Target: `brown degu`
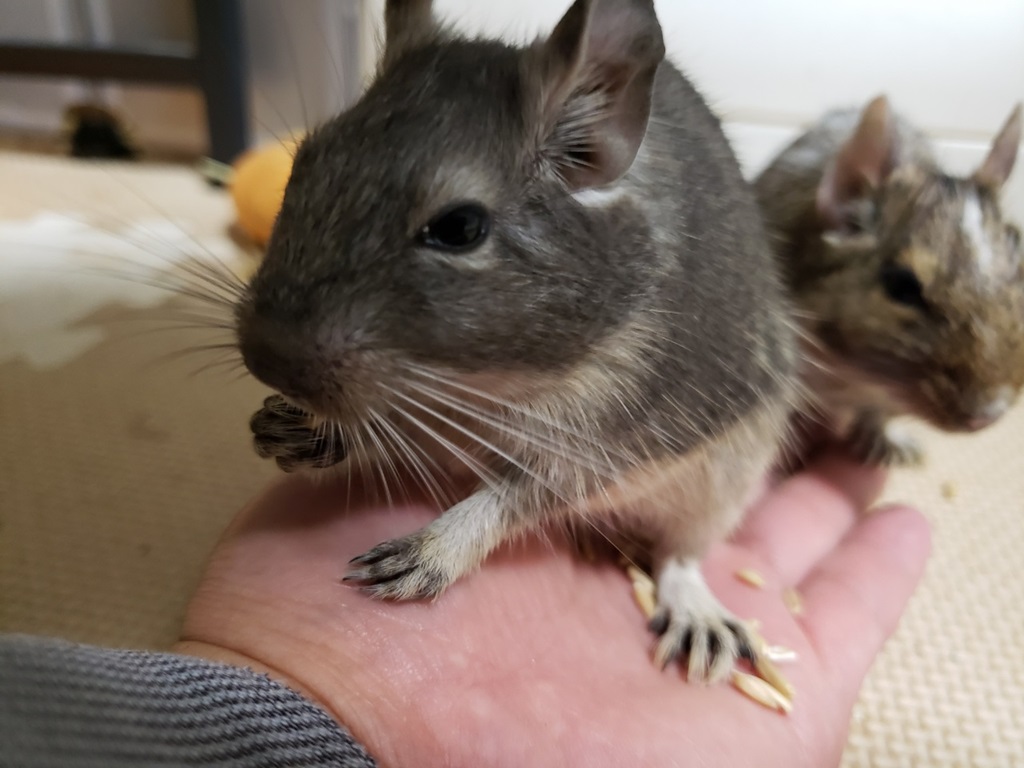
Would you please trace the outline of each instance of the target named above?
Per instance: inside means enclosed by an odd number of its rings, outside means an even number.
[[[951,434],[976,432],[998,421],[1017,400],[1024,378],[1024,277],[1019,229],[1004,218],[999,195],[1013,168],[1021,136],[1021,106],[1017,106],[995,139],[985,160],[971,175],[955,176],[943,171],[926,136],[893,108],[884,94],[860,109],[834,109],[783,150],[754,181],[761,211],[804,327],[805,379],[814,406],[865,464],[914,465],[922,459],[922,451],[897,417],[917,418]]]
[[[731,532],[779,451],[797,394],[797,333],[753,196],[716,118],[686,77],[669,62],[652,0],[576,0],[550,34],[524,46],[460,36],[435,20],[429,0],[388,0],[385,11],[385,48],[374,79],[358,102],[302,140],[264,260],[237,308],[237,341],[248,370],[277,392],[251,420],[257,449],[287,470],[340,466],[382,475],[399,466],[429,489],[437,476],[473,475],[475,489],[414,534],[384,543],[354,560],[346,579],[375,597],[404,600],[436,597],[509,539],[540,529],[586,531],[640,545],[657,583],[657,612],[651,623],[660,663],[685,658],[691,680],[723,680],[739,657],[758,654],[749,629],[711,594],[699,566],[709,547]]]

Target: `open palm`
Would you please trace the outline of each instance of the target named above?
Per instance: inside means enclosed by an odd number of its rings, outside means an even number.
[[[717,548],[704,566],[715,594],[740,617],[757,619],[767,640],[796,650],[800,659],[783,670],[798,692],[789,716],[765,709],[728,686],[692,686],[674,664],[662,672],[651,663],[652,640],[623,570],[612,563],[588,563],[541,541],[528,540],[494,554],[478,572],[456,583],[434,603],[374,602],[341,581],[347,560],[381,541],[413,531],[437,513],[424,503],[388,510],[368,502],[346,504],[347,489],[290,477],[273,486],[239,516],[219,545],[188,612],[180,650],[261,669],[303,691],[329,710],[385,766],[823,766],[837,763],[854,700],[870,664],[895,625],[923,569],[929,547],[928,528],[915,510],[896,508],[862,514],[879,492],[883,476],[827,456],[765,494],[733,541]],[[783,587],[793,585],[804,595],[805,612],[794,618],[779,597]],[[741,567],[753,567],[767,578],[764,589],[755,589],[733,577]]]

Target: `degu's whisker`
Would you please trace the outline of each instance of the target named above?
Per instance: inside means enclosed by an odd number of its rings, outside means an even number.
[[[223,267],[223,272],[177,245],[168,242],[149,229],[142,228],[141,232],[146,238],[131,235],[127,232],[94,220],[82,221],[91,228],[104,232],[107,236],[131,246],[173,268],[181,268],[205,285],[212,285],[215,281],[218,286],[236,298],[240,297],[245,287],[243,281],[208,248],[193,238],[198,248],[206,252]],[[118,222],[125,228],[140,225],[128,219],[121,219],[109,214],[101,214]],[[173,258],[163,251],[165,246],[170,246],[181,258]],[[93,255],[110,258],[117,258],[107,253],[93,253]],[[136,267],[141,266],[124,257],[124,261]],[[168,218],[169,222],[184,233],[180,226]],[[139,192],[133,190],[141,199],[145,200]]]
[[[400,482],[400,477],[391,456],[375,430],[374,423],[377,417],[371,409],[369,413],[369,418],[365,420],[363,425],[367,435],[377,452],[378,459],[375,463],[381,480],[386,502],[389,508],[393,506],[394,502],[387,478],[389,469],[395,478]]]
[[[137,221],[110,211],[97,210],[95,217],[69,216],[72,220],[135,248],[168,264],[188,271],[204,285],[209,285],[216,281],[221,288],[237,298],[244,287],[242,280],[211,250],[178,224],[163,210],[126,181],[107,168],[102,168],[111,178],[127,188],[132,194],[155,210],[163,220],[167,221],[188,238],[200,249],[221,265],[223,272],[190,254],[182,247],[168,242],[150,229],[141,226]],[[163,251],[170,245],[175,252],[193,262],[196,266],[184,267],[182,260],[168,257]],[[77,206],[78,201],[65,192],[63,196],[65,203],[72,208]],[[57,250],[67,250],[58,246],[33,243],[33,247]],[[97,221],[96,216],[118,223],[122,228],[118,229],[102,221]],[[147,235],[148,241],[129,234],[132,229]],[[97,257],[113,258],[110,253],[92,253]],[[141,266],[127,259],[123,259],[136,267]],[[73,249],[80,253],[89,253],[83,249]]]
[[[212,286],[219,287],[225,291],[227,295],[239,300],[243,298],[245,294],[246,286],[237,275],[229,276],[220,272],[212,265],[193,256],[187,256],[182,262],[178,262],[178,266],[182,267],[186,264],[192,267],[188,271],[201,281],[207,281]]]
[[[463,392],[507,409],[516,414],[532,420],[582,441],[603,452],[608,448],[602,445],[597,437],[574,429],[569,425],[537,412],[521,404],[492,394],[412,363],[406,363],[410,372],[431,380],[437,383]],[[613,450],[612,455],[616,455]]]
[[[146,313],[138,318],[139,321],[148,322],[159,322],[176,321],[202,323],[231,323],[231,329],[235,327],[234,312],[228,313],[220,306],[215,308],[208,306],[167,304],[148,308]]]
[[[389,387],[385,387],[392,395],[400,398],[463,434],[507,461],[535,480],[539,485],[565,504],[567,509],[575,514],[577,518],[603,538],[613,548],[629,560],[628,555],[619,547],[617,543],[579,509],[573,499],[568,498],[552,486],[549,482],[509,455],[491,444],[472,431],[445,417],[432,408]],[[392,403],[393,408],[407,418],[414,420],[408,413]],[[420,422],[420,426],[432,432],[436,439],[441,437]]]
[[[320,439],[327,440],[329,436],[333,439],[335,431],[332,427],[332,422],[327,420],[321,420],[317,427],[317,433]],[[334,443],[329,443],[330,447],[334,447]]]
[[[209,275],[221,281],[225,288],[237,292],[244,287],[240,279],[216,254],[212,249],[205,245],[192,233],[187,230],[171,217],[168,212],[128,182],[107,168],[104,168],[109,177],[120,184],[148,206],[164,220],[168,222],[202,252],[209,256],[223,271],[218,270],[211,264],[204,262],[189,254],[183,248],[177,247],[178,252],[208,271]],[[146,232],[160,243],[164,242],[151,230],[142,226],[142,231]],[[134,224],[139,227],[138,222],[128,222],[122,219],[122,224]]]
[[[138,322],[153,323],[165,323],[169,322],[182,323],[192,323],[220,327],[234,332],[236,326],[233,317],[222,312],[219,308],[215,310],[208,307],[187,307],[167,305],[153,308],[137,318],[133,318]]]
[[[351,453],[351,446],[352,440],[348,435],[347,431],[336,421],[333,420],[329,422],[331,430],[330,435],[330,447],[333,453],[335,447],[336,441],[341,441],[346,452]],[[352,483],[353,473],[350,469],[344,473],[346,480],[346,508],[351,508],[352,500]]]
[[[379,423],[390,437],[390,442],[403,458],[405,465],[416,475],[439,509],[447,508],[447,497],[436,478],[445,476],[444,472],[422,447],[402,434],[388,419],[384,418]],[[432,473],[421,457],[416,455],[415,451],[419,451],[434,468],[436,475]]]
[[[494,416],[493,414],[418,382],[407,382],[408,386],[415,392],[500,431],[527,444],[581,465],[596,474],[613,475],[617,469],[608,461],[602,466],[598,458],[575,450],[572,446],[557,441],[540,434],[513,425]]]
[[[383,490],[388,507],[392,506],[391,498],[383,468],[381,462],[371,462],[367,459],[372,473],[378,482],[370,483],[373,490],[373,500],[374,504],[379,504],[379,492]]]
[[[196,355],[212,352],[222,352],[221,358],[229,355],[240,361],[241,359],[234,344],[226,343],[220,344],[210,344],[196,345],[178,349],[168,352],[157,357],[151,361],[150,365],[160,365]]]
[[[409,466],[406,458],[394,441],[385,427],[388,421],[372,408],[367,411],[371,422],[374,426],[378,439],[378,447],[385,459],[391,467],[400,487],[404,490],[404,479],[402,475],[402,469],[409,471]]]
[[[178,292],[183,288],[194,290],[232,306],[236,297],[223,295],[218,286],[189,274],[183,275],[167,272],[148,274],[143,271],[143,265],[126,258],[120,258],[106,254],[76,249],[76,253],[123,262],[125,266],[121,268],[87,265],[72,267],[81,273],[114,278],[148,284],[163,290]]]
[[[225,357],[225,358],[213,361],[189,373],[189,377],[196,377],[220,368],[224,368],[227,374],[244,367],[243,361],[232,357]]]
[[[364,432],[363,428],[357,428],[345,431],[345,436],[349,438],[353,456],[359,469],[360,476],[365,477],[368,469],[372,472],[374,468],[366,448]],[[371,482],[367,484],[371,490],[373,498],[373,503],[377,503],[378,499],[378,491],[376,487],[376,483]]]
[[[428,465],[433,471],[432,475],[439,477],[443,477],[447,475],[446,470],[440,466],[433,456],[417,441],[413,440],[394,424],[387,420],[385,420],[397,437],[410,448],[415,450],[419,455],[417,461],[425,467]],[[395,409],[394,404],[389,401],[386,401],[388,409]]]
[[[51,250],[123,262],[130,268],[118,269],[107,267],[84,265],[70,266],[69,271],[92,276],[110,278],[148,286],[170,293],[188,296],[210,304],[218,304],[233,310],[235,303],[235,297],[229,297],[211,290],[218,287],[202,279],[196,282],[179,275],[174,275],[169,272],[157,275],[147,275],[141,272],[142,265],[127,258],[120,258],[107,253],[78,248],[71,250],[56,245],[32,244],[38,250]],[[44,274],[48,270],[40,269]]]
[[[189,272],[205,283],[214,281],[234,296],[240,296],[245,287],[241,278],[210,249],[185,230],[164,213],[162,213],[168,222],[192,241],[200,252],[206,253],[215,263],[211,263],[198,257],[181,246],[168,241],[152,230],[128,219],[120,219],[110,216],[116,222],[126,229],[133,226],[138,228],[139,235],[132,235],[123,229],[119,230],[109,225],[93,220],[86,222],[90,227],[103,231],[110,237],[125,243],[152,257],[157,259],[171,267],[189,266]],[[167,247],[171,248],[178,258],[173,257],[164,252]],[[135,194],[148,203],[141,194],[133,190]]]
[[[151,255],[162,260],[168,266],[165,276],[181,279],[185,284],[211,291],[233,301],[240,300],[244,295],[244,285],[240,283],[234,284],[209,265],[194,257],[186,255],[184,259],[178,260],[163,256],[153,251]],[[126,258],[124,261],[133,267],[137,268],[141,265]]]
[[[403,452],[401,443],[396,444],[393,437],[394,431],[386,416],[382,416],[371,409],[372,427],[379,437],[380,449],[402,491],[406,491],[405,483],[406,479],[401,470],[404,466],[408,471],[409,465]]]
[[[297,147],[299,143],[299,139],[296,135],[294,130],[289,125],[289,121],[286,119],[274,100],[268,99],[261,91],[257,90],[256,96],[273,111],[283,127],[283,130],[288,132],[290,143],[282,140],[279,134],[266,124],[259,120],[260,125],[268,131],[282,148],[286,149],[293,158]]]
[[[188,283],[180,283],[176,284],[167,280],[161,280],[154,277],[140,275],[109,269],[94,267],[78,267],[82,272],[107,277],[141,285],[145,285],[165,292],[196,300],[209,306],[234,312],[235,303],[227,298]]]
[[[213,338],[224,338],[219,334],[230,333],[234,328],[229,325],[210,322],[206,323],[195,323],[183,321],[162,321],[162,325],[112,334],[113,339],[126,340],[149,337],[160,334],[187,332],[201,332],[219,335]],[[230,346],[238,346],[233,341]]]
[[[502,479],[492,470],[459,446],[453,443],[421,420],[400,406],[392,402],[390,405],[391,409],[418,428],[448,451],[494,491],[499,492],[502,484]]]
[[[566,504],[571,505],[573,501],[566,497],[545,478],[516,458],[508,452],[497,446],[469,428],[447,417],[435,409],[390,387],[383,385],[386,390],[390,392],[392,396],[397,397],[457,431],[484,448],[508,462],[530,477],[555,497]]]

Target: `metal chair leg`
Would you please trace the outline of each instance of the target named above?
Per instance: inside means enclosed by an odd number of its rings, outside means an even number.
[[[210,158],[219,163],[229,164],[250,145],[250,105],[248,66],[241,0],[193,0],[197,31],[197,57],[199,68],[199,83],[205,98],[210,146]]]

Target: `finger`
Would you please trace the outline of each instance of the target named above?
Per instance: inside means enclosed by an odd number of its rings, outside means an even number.
[[[918,511],[906,507],[889,507],[863,519],[838,546],[835,552],[821,562],[800,586],[804,601],[804,623],[807,633],[826,667],[834,673],[834,683],[847,692],[855,693],[883,644],[894,631],[909,599],[921,578],[931,549],[930,531],[926,520]]]
[[[776,571],[784,584],[797,584],[821,558],[832,550],[854,524],[860,514],[878,497],[885,480],[885,471],[866,467],[835,454],[829,454],[817,460],[806,469],[778,485],[752,510],[734,538],[735,542],[757,553]]]

